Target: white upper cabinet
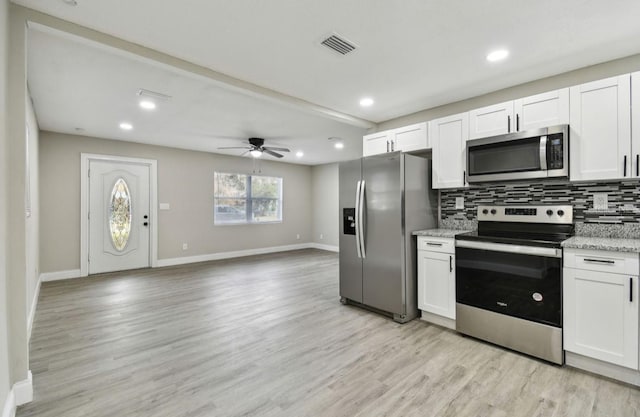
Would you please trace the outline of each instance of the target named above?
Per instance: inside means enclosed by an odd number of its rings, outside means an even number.
[[[565,88],[520,99],[514,101],[515,123],[514,131],[522,131],[569,123],[569,89]]]
[[[393,130],[393,151],[398,151],[409,152],[428,148],[428,139],[427,122],[416,124],[399,128]]]
[[[631,84],[632,90],[632,95],[631,99],[632,107],[632,132],[631,163],[631,175],[635,178],[640,178],[640,71],[632,74]]]
[[[469,139],[474,139],[527,130],[569,123],[569,89],[565,88],[485,107],[470,111]]]
[[[513,101],[497,104],[473,110],[469,112],[469,139],[474,139],[493,136],[512,132],[513,110],[514,110]]]
[[[429,148],[427,122],[420,123],[363,136],[363,156],[366,156],[397,151],[408,152],[420,150]]]
[[[631,135],[631,87],[630,74],[619,76],[571,87],[570,92],[570,180],[596,180],[628,178],[632,176]]]
[[[383,132],[379,132],[372,134],[363,136],[363,156],[366,156],[389,152],[390,131],[385,131]]]
[[[432,176],[432,185],[434,189],[449,188],[458,188],[466,186],[465,163],[465,148],[466,142],[469,136],[469,113],[463,113],[434,120],[429,123],[429,127],[432,146],[433,171]]]

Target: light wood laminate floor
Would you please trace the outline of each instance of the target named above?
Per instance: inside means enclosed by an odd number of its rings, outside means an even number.
[[[379,315],[338,303],[337,254],[310,249],[292,252],[150,270],[117,273],[43,284],[31,341],[31,367],[34,377],[35,401],[18,409],[18,416],[63,417],[150,416],[157,417],[242,416],[278,417],[472,416],[531,416],[622,417],[640,416],[640,390],[566,367],[561,368],[462,336],[417,319],[403,326]]]

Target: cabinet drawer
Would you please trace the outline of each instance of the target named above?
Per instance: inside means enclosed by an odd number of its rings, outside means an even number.
[[[564,254],[564,267],[586,270],[621,274],[638,275],[640,269],[639,256],[637,253],[627,252],[615,252],[592,250],[579,250],[565,249]]]
[[[455,253],[454,239],[450,238],[443,238],[423,236],[418,236],[418,250],[426,250],[434,252],[439,252],[453,254]]]

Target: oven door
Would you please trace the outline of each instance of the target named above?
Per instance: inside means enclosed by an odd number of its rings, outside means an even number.
[[[456,302],[462,304],[557,327],[562,327],[562,276],[561,249],[547,248],[461,240],[456,242]]]

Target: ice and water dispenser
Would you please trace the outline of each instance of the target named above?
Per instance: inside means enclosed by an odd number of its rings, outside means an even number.
[[[343,234],[348,235],[356,235],[355,212],[355,208],[343,208]]]

